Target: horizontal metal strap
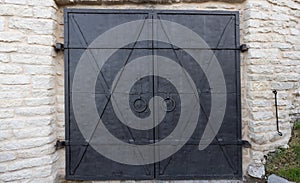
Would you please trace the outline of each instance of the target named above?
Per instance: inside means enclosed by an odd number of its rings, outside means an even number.
[[[213,142],[209,144],[212,145],[218,145],[222,146],[231,145],[235,145],[242,146],[246,148],[250,148],[251,146],[251,145],[248,141],[244,140],[226,140],[218,139],[218,142]],[[58,147],[71,146],[87,146],[89,145],[88,142],[82,143],[76,143],[68,141],[57,141],[58,145]],[[184,145],[194,145],[198,146],[199,142],[199,140],[190,140]],[[175,140],[171,142],[167,142],[163,144],[173,145],[177,145],[179,142]],[[160,142],[157,140],[149,140],[149,143],[155,143]],[[130,143],[134,143],[134,141],[133,140],[129,140]],[[104,145],[108,145],[110,144],[106,144]],[[113,145],[112,143],[111,145]]]

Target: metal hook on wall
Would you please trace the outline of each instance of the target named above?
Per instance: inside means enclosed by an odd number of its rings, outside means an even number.
[[[275,101],[276,116],[276,122],[278,135],[281,136],[283,135],[282,132],[279,131],[279,127],[278,112],[277,97],[277,90],[273,90]]]

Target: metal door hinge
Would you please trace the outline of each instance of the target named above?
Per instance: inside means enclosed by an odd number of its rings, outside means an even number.
[[[245,148],[250,148],[251,146],[251,144],[246,140],[240,140],[242,139],[236,140],[224,140],[219,138],[218,141],[218,145],[222,146],[231,145],[237,145],[241,146]]]
[[[56,43],[55,46],[55,50],[58,51],[63,51],[64,49],[64,44],[60,43]]]
[[[240,50],[241,52],[245,52],[249,50],[249,48],[247,44],[244,44],[240,45]]]
[[[56,150],[64,148],[67,144],[66,141],[61,140],[57,140],[55,146]]]
[[[250,145],[249,141],[245,140],[240,141],[242,142],[242,147],[247,148],[251,148],[251,143]]]

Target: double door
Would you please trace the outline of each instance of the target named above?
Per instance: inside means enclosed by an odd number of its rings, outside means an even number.
[[[129,10],[103,10],[65,9],[65,71],[66,138],[67,142],[66,155],[66,178],[76,180],[140,180],[159,179],[163,180],[198,179],[224,179],[241,178],[242,173],[241,150],[240,89],[239,37],[238,12],[198,11]]]

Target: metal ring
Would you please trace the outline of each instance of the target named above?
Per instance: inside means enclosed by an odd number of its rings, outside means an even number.
[[[146,100],[142,98],[140,98],[136,99],[133,103],[133,107],[134,111],[140,113],[144,112],[147,108],[148,106]],[[144,103],[144,107],[140,109],[136,108],[136,105],[137,101],[142,101]]]
[[[176,106],[176,102],[174,101],[175,100],[169,97],[168,97],[164,99],[164,102],[167,103],[167,101],[171,101],[172,103],[172,105],[171,110],[170,108],[169,110],[167,105],[166,108],[162,107],[164,111],[165,109],[166,112],[170,112],[174,110]],[[164,106],[163,104],[162,106]]]

